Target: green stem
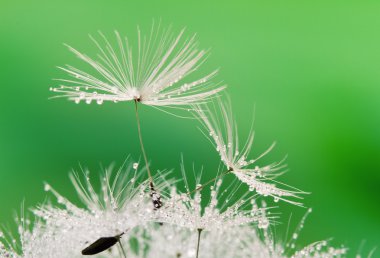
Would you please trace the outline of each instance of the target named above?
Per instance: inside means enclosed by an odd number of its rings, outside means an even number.
[[[135,101],[135,111],[137,123],[139,139],[140,140],[140,144],[143,156],[146,166],[149,178],[150,184],[153,185],[153,180],[152,176],[148,162],[147,156],[145,150],[142,138],[141,130],[140,121],[138,113],[138,104],[136,99]]]

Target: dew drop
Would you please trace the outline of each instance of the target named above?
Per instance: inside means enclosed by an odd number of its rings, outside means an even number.
[[[133,169],[135,169],[135,171],[138,167],[139,163],[133,163]]]
[[[45,184],[44,189],[44,191],[50,191],[51,187],[49,186],[51,185]]]
[[[269,221],[265,218],[261,219],[259,221],[258,227],[262,229],[264,229],[268,228],[269,224]]]

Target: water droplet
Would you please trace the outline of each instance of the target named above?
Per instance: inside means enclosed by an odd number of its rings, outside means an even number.
[[[135,169],[135,171],[138,167],[139,163],[133,163],[133,169]]]
[[[103,104],[103,99],[99,98],[101,99],[97,99],[97,104],[99,105]]]
[[[262,229],[265,229],[269,227],[269,222],[267,218],[263,218],[259,220],[259,222],[258,227]]]
[[[49,184],[45,184],[44,189],[45,191],[49,191],[51,188]]]

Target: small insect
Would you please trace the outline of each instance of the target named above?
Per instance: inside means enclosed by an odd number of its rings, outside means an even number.
[[[120,234],[112,237],[104,237],[100,238],[94,242],[84,249],[82,251],[82,255],[94,255],[104,251],[115,245],[115,244],[119,242],[120,244],[120,239],[124,232]]]

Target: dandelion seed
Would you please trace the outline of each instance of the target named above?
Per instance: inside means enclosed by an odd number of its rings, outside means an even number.
[[[69,65],[59,68],[69,75],[69,79],[57,79],[63,84],[56,88],[51,88],[51,91],[59,93],[56,97],[66,97],[78,104],[82,99],[87,104],[91,104],[94,100],[99,105],[106,101],[112,101],[116,103],[122,101],[135,101],[140,142],[152,189],[151,195],[157,198],[153,202],[155,209],[161,206],[159,195],[153,184],[152,176],[143,144],[137,109],[137,103],[155,106],[177,106],[199,103],[203,103],[226,87],[212,82],[217,72],[216,71],[193,81],[184,81],[186,77],[196,71],[205,59],[206,52],[198,49],[198,45],[194,36],[188,39],[183,39],[184,29],[176,36],[168,29],[161,29],[159,24],[156,28],[154,23],[148,36],[142,35],[138,28],[137,48],[133,48],[127,38],[122,38],[119,33],[115,31],[115,46],[99,31],[101,42],[91,37],[100,52],[95,60],[68,45],[69,50],[92,68],[92,72],[86,72]]]
[[[283,172],[280,171],[285,168],[283,161],[272,163],[261,167],[256,165],[259,160],[271,151],[274,145],[270,146],[267,150],[257,157],[253,159],[248,159],[253,144],[254,134],[251,130],[247,141],[242,149],[239,149],[239,141],[237,131],[237,127],[232,117],[232,111],[230,106],[226,107],[218,98],[218,104],[219,108],[214,108],[217,114],[221,113],[223,125],[205,104],[194,108],[197,114],[205,128],[206,132],[210,132],[212,142],[220,156],[221,160],[227,168],[226,173],[231,172],[241,181],[249,186],[249,191],[255,191],[260,195],[273,197],[275,202],[282,200],[298,205],[302,204],[288,199],[289,197],[296,198],[300,198],[299,194],[304,194],[304,192],[278,182],[274,179]],[[287,187],[288,189],[279,188],[277,185],[281,185]]]

